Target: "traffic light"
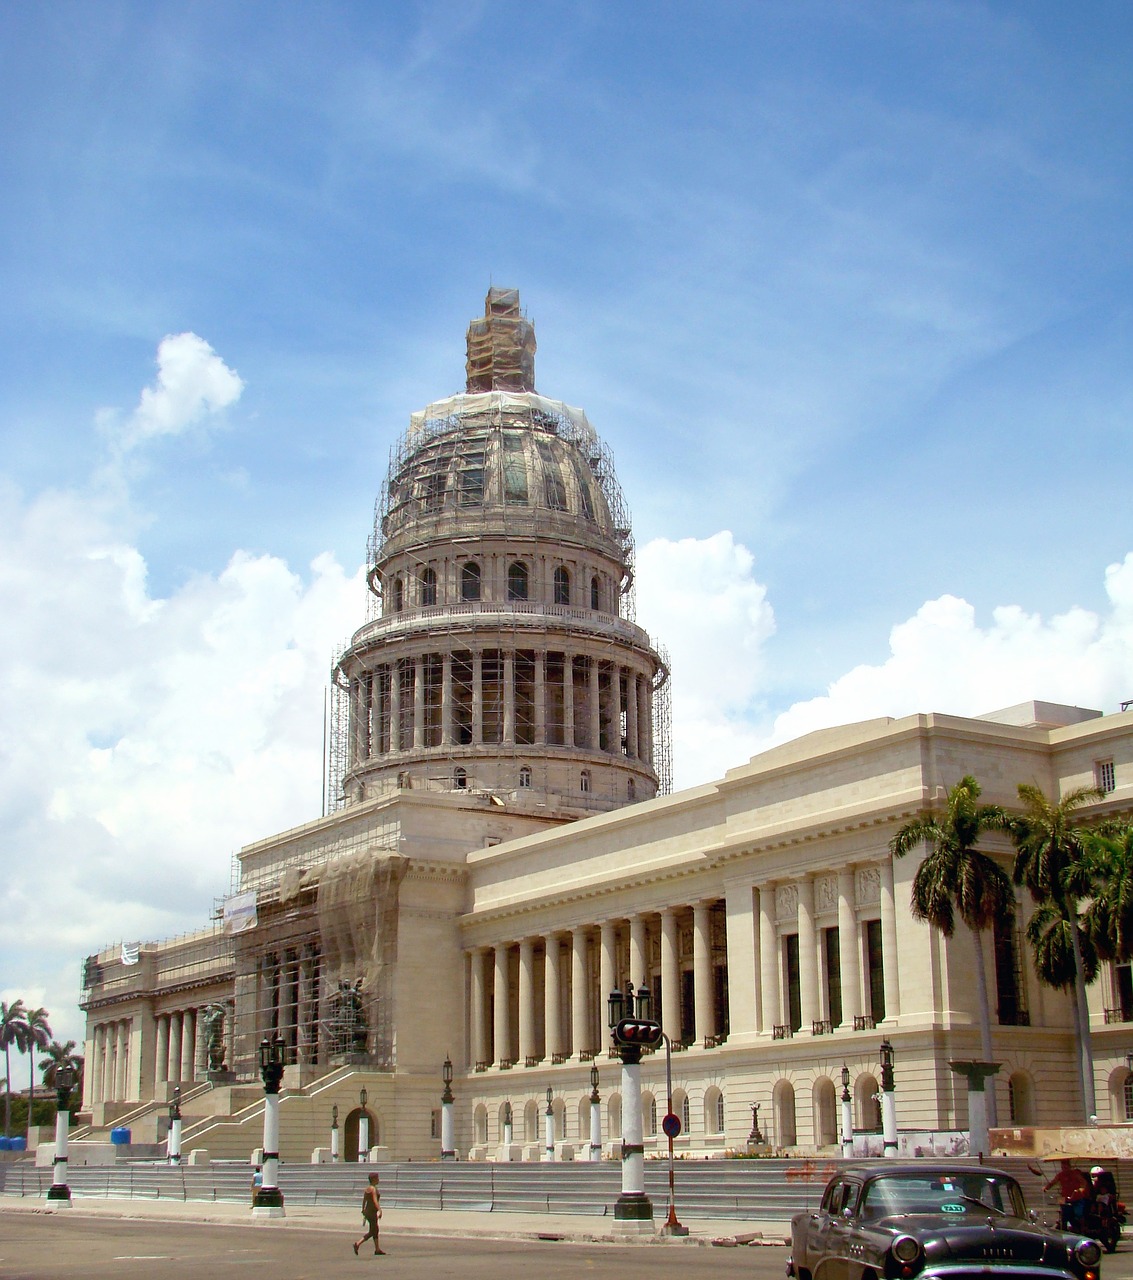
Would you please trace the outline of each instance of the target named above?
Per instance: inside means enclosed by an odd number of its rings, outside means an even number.
[[[617,1025],[614,1032],[614,1040],[618,1044],[638,1047],[642,1049],[656,1049],[661,1043],[663,1036],[661,1024],[652,1020],[627,1018],[621,1020]]]

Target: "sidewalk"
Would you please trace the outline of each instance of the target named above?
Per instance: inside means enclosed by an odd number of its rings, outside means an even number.
[[[548,1239],[594,1243],[736,1246],[742,1244],[783,1246],[789,1234],[789,1224],[709,1219],[680,1220],[689,1230],[689,1237],[631,1236],[615,1235],[611,1216],[385,1209],[381,1223],[382,1233],[395,1238],[403,1235],[477,1237],[492,1239]],[[271,1229],[349,1232],[360,1228],[360,1212],[340,1207],[291,1206],[283,1219],[252,1218],[250,1206],[223,1202],[75,1197],[70,1209],[51,1209],[44,1198],[0,1196],[0,1214],[60,1212],[79,1217],[93,1217],[260,1227]],[[666,1205],[654,1204],[657,1228],[665,1221]]]

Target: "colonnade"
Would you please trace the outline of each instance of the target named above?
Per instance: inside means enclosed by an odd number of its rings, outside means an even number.
[[[492,646],[445,650],[397,658],[375,667],[351,681],[351,764],[386,754],[456,746],[510,745],[557,746],[610,753],[651,764],[653,752],[652,693],[650,677],[632,666],[605,658],[599,651],[511,649]]]
[[[130,1053],[135,1044],[133,1033],[133,1019],[119,1019],[95,1025],[93,1037],[93,1055],[91,1064],[90,1102],[125,1100],[130,1097]]]
[[[606,999],[611,989],[648,983],[655,1013],[672,1042],[714,1047],[728,1034],[743,1033],[778,1038],[868,1029],[901,1013],[892,863],[887,855],[882,860],[755,884],[728,884],[725,896],[501,941],[469,949],[469,1058],[477,1069],[591,1058],[606,1045]]]
[[[254,1021],[256,1041],[279,1034],[284,1040],[288,1061],[307,1065],[319,1062],[319,991],[321,968],[321,956],[316,945],[311,942],[292,947],[284,947],[257,958],[255,962],[255,1012]]]

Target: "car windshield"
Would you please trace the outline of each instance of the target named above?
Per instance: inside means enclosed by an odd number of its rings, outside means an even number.
[[[876,1178],[867,1185],[860,1210],[864,1217],[877,1218],[900,1214],[926,1213],[939,1214],[961,1220],[968,1216],[995,1213],[1022,1217],[1025,1211],[1021,1193],[1013,1179],[992,1172],[950,1175],[939,1173],[886,1175]]]

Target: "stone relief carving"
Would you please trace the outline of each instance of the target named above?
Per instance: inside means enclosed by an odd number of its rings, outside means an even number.
[[[798,895],[798,886],[792,883],[779,886],[776,891],[776,916],[778,921],[793,920],[797,915]]]
[[[876,866],[866,866],[858,869],[856,873],[856,899],[858,905],[868,905],[877,903],[880,899],[880,869]]]
[[[838,902],[838,890],[837,877],[833,875],[827,875],[817,878],[815,886],[815,903],[817,912],[829,912],[837,910]]]

